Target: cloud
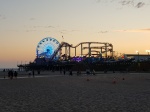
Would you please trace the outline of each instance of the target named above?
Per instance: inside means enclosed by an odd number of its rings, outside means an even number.
[[[140,8],[144,6],[146,4],[144,2],[140,2],[134,7],[139,8]]]
[[[25,32],[39,32],[40,31],[51,32],[52,29],[53,31],[56,27],[49,25],[43,26],[45,25],[40,25],[28,26],[24,25]]]
[[[69,32],[80,32],[82,30],[76,29],[71,29],[73,30],[69,30]]]
[[[150,31],[150,28],[146,28],[148,29],[139,29],[142,31]]]
[[[45,26],[45,28],[56,28],[54,26],[48,25],[50,26]]]
[[[45,28],[55,28],[55,27],[50,25],[46,26],[39,25],[29,26],[25,26],[24,24],[24,27],[32,29],[36,29]]]
[[[136,2],[136,0],[123,0],[119,3],[121,3],[121,5],[131,5],[135,7],[136,8],[141,8],[147,3],[140,1],[142,2]],[[135,6],[135,4],[136,4],[136,5]]]
[[[26,32],[35,32],[37,30],[26,30]]]
[[[135,29],[123,30],[114,30],[114,32],[150,32],[150,28],[146,28],[144,29]]]
[[[73,30],[69,29],[62,29],[58,31],[59,33],[64,34],[71,34],[75,32],[80,32],[82,30],[71,29]]]
[[[32,20],[30,21],[35,20],[35,18],[31,18],[28,20]]]
[[[123,0],[119,3],[121,3],[121,5],[130,5],[136,8],[141,8],[147,4],[146,2],[141,2],[143,1],[137,2],[137,0]],[[135,6],[135,4],[136,4],[136,5]]]
[[[120,1],[121,5],[133,5],[134,4],[134,0],[122,0],[124,1]]]
[[[108,33],[108,31],[99,31],[98,33],[105,34],[103,33]]]
[[[144,3],[143,0],[137,0],[139,1],[135,0],[96,0],[97,3],[101,3],[99,2],[104,3],[109,3],[116,2],[120,4],[122,5],[120,6],[131,6],[135,8],[141,8],[147,4],[146,1]]]

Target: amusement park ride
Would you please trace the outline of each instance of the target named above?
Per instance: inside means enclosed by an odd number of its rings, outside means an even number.
[[[108,53],[109,51],[109,57],[113,57],[113,45],[109,43],[105,42],[82,42],[73,47],[73,45],[66,42],[63,42],[59,43],[55,38],[49,37],[47,37],[43,39],[38,43],[36,50],[36,60],[40,60],[42,58],[46,59],[46,61],[51,61],[60,60],[62,56],[63,58],[63,60],[67,60],[71,58],[72,57],[76,57],[77,55],[77,50],[80,49],[80,56],[85,57],[103,57],[107,58],[108,56],[107,52]],[[74,56],[71,56],[71,52],[72,48],[74,51]],[[88,52],[85,54],[82,53],[86,50]],[[62,54],[62,50],[64,47],[64,54]],[[97,54],[93,54],[94,51]]]
[[[135,62],[131,59],[127,59],[115,60],[114,57],[115,57],[113,53],[113,46],[111,43],[103,42],[82,42],[73,47],[73,45],[66,42],[62,42],[60,43],[54,38],[50,37],[46,37],[39,42],[36,49],[36,59],[32,62],[28,64],[26,64],[16,65],[18,66],[20,70],[40,70],[44,69],[51,70],[77,70],[77,71],[90,69],[91,70],[96,70],[103,71],[107,72],[107,70],[118,71],[133,70],[131,71],[144,70],[150,71],[150,61],[139,63],[139,61]],[[139,54],[138,57],[139,59]]]

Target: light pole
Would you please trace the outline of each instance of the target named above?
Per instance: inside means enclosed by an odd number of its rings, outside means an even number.
[[[148,52],[148,58],[149,56],[150,50],[146,50],[147,54]]]
[[[136,52],[138,55],[138,63],[139,61],[139,51],[136,51]]]

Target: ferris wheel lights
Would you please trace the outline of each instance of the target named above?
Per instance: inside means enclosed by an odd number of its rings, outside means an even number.
[[[42,58],[51,58],[51,54],[52,56],[54,54],[56,49],[58,48],[60,44],[59,43],[55,38],[47,37],[43,39],[38,43],[36,50],[37,56],[37,57]],[[56,59],[59,57],[60,53],[59,53],[57,54],[56,55]]]

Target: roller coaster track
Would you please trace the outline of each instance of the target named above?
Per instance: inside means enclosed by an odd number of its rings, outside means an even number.
[[[60,50],[62,47],[66,47],[67,46],[68,47],[75,48],[81,45],[82,44],[105,44],[105,46],[99,47],[93,47],[96,49],[106,47],[112,47],[112,44],[104,42],[82,42],[76,45],[77,46],[72,46],[72,45],[66,42],[61,42],[61,43],[58,47],[54,52],[50,59],[51,62]],[[87,47],[85,47],[82,49],[87,49]]]
[[[82,42],[73,47],[72,45],[72,48],[75,48],[82,44],[105,44],[109,46],[112,46],[112,44],[104,42]]]
[[[100,47],[90,47],[92,49],[106,49],[108,51],[103,51],[102,53],[109,51],[113,51],[112,50],[111,48],[106,48],[111,46],[102,46]],[[84,47],[82,48],[85,49],[89,49],[89,47]]]
[[[60,50],[62,47],[66,46],[70,46],[71,48],[71,45],[65,42],[62,42],[54,52],[50,59],[51,62]]]

